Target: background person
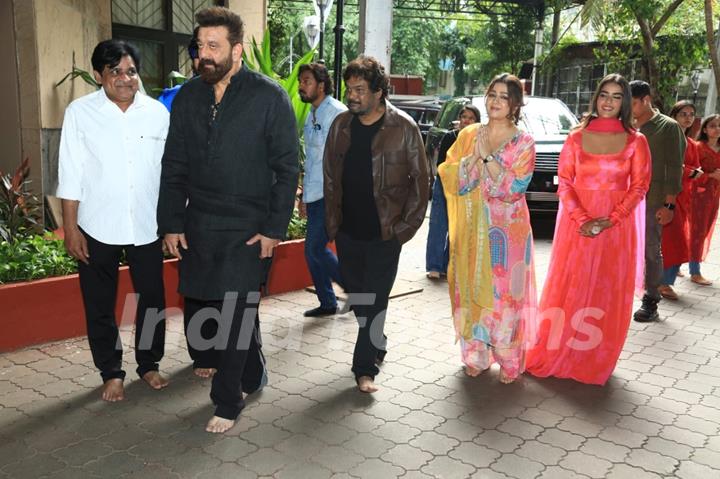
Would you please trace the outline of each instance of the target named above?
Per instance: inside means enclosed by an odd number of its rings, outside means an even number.
[[[645,247],[645,274],[644,285],[645,291],[641,306],[633,315],[633,319],[638,322],[648,322],[659,321],[658,304],[661,298],[659,290],[663,274],[663,259],[661,247],[662,235],[662,228],[671,222],[674,216],[676,197],[682,189],[682,178],[686,144],[685,136],[676,121],[653,108],[650,84],[640,80],[630,82],[632,97],[632,114],[635,121],[635,126],[646,138],[650,149],[652,170],[650,186],[646,194]]]
[[[307,232],[305,242],[305,257],[313,282],[320,305],[303,313],[305,317],[313,317],[333,315],[337,312],[337,299],[331,282],[342,284],[337,257],[327,246],[328,236],[325,227],[325,203],[323,195],[323,156],[326,140],[331,126],[336,117],[347,108],[343,103],[332,97],[333,84],[326,67],[318,62],[300,66],[298,76],[300,97],[303,102],[311,103],[311,109],[304,123],[304,135],[305,157],[303,183],[303,201],[306,205],[307,219]]]
[[[650,183],[650,155],[646,138],[631,127],[631,94],[628,82],[619,74],[610,74],[601,81],[592,97],[591,114],[567,137],[560,156],[558,173],[560,202],[549,267],[538,312],[537,343],[530,345],[527,357],[527,371],[534,376],[568,378],[587,384],[604,384],[612,373],[624,345],[631,317],[634,289],[642,283],[644,199]]]
[[[691,281],[700,285],[709,285],[713,282],[701,276],[700,263],[704,261],[708,252],[718,213],[720,198],[720,115],[715,114],[707,117],[703,120],[698,137],[698,152],[700,165],[704,174],[696,180],[692,194],[691,217],[690,269]]]
[[[679,297],[672,287],[678,275],[681,265],[689,261],[690,255],[690,229],[691,199],[695,181],[702,173],[699,162],[697,142],[689,137],[695,118],[696,112],[694,104],[687,100],[683,100],[676,103],[671,110],[669,116],[675,120],[682,129],[687,143],[683,165],[682,190],[676,198],[675,209],[672,221],[663,227],[661,248],[663,256],[664,271],[661,285],[658,289],[663,298],[676,301]]]
[[[168,381],[158,373],[159,363],[164,354],[165,320],[158,321],[153,329],[145,329],[147,311],[161,312],[165,307],[163,276],[163,253],[155,216],[160,179],[160,164],[168,128],[168,112],[159,102],[139,92],[140,54],[134,46],[122,40],[105,40],[96,46],[92,55],[93,73],[101,88],[72,102],[66,109],[59,150],[59,183],[56,196],[62,199],[65,246],[69,254],[78,260],[78,269],[87,325],[87,332],[94,363],[103,379],[102,399],[113,402],[124,399],[122,352],[115,315],[119,263],[123,253],[127,258],[134,290],[139,294],[136,313],[135,354],[138,375],[154,389],[164,388]],[[142,344],[149,340],[149,348]]]
[[[440,177],[436,176],[433,186],[432,200],[426,249],[426,265],[427,277],[431,279],[439,279],[442,275],[446,275],[449,259],[448,226],[447,207]],[[465,127],[471,124],[480,122],[481,117],[478,109],[469,104],[464,106],[459,112],[457,128],[453,128],[442,137],[439,147],[436,168],[445,161],[447,152],[456,140],[460,131]]]
[[[450,254],[448,279],[456,336],[460,340],[462,358],[467,376],[476,376],[496,362],[500,364],[500,382],[507,383],[514,381],[524,369],[524,337],[528,311],[534,310],[536,302],[532,230],[524,193],[532,177],[535,163],[535,143],[531,136],[517,128],[523,101],[523,86],[515,76],[503,72],[492,80],[484,97],[489,123],[470,125],[461,131],[457,140],[447,153],[447,160],[439,168],[448,207]]]

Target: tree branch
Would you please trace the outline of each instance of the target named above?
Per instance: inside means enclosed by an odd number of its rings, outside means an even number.
[[[704,7],[706,30],[706,36],[711,59],[711,60],[717,91],[720,91],[720,59],[718,56],[717,45],[715,39],[713,21],[713,15],[712,6],[713,0],[704,0]]]
[[[685,0],[674,0],[666,9],[665,11],[658,21],[652,26],[651,31],[653,38],[656,36],[675,11]]]

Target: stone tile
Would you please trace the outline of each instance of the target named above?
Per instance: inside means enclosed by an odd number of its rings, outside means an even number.
[[[94,474],[109,478],[121,477],[126,474],[132,473],[143,468],[145,464],[142,460],[126,452],[117,452],[90,462],[82,468]]]
[[[279,452],[270,448],[262,448],[239,459],[236,463],[244,470],[251,470],[260,475],[272,475],[287,466],[297,464],[297,459]],[[238,476],[237,473],[226,477],[243,477],[242,475]]]
[[[519,419],[530,422],[539,426],[547,428],[551,428],[554,427],[564,419],[562,416],[536,408],[529,408],[519,416]]]
[[[335,477],[332,472],[315,463],[302,462],[293,465],[289,465],[273,476],[274,478],[283,479],[288,478],[286,479],[303,478],[324,479],[332,477]]]
[[[573,451],[560,461],[559,465],[562,467],[593,478],[604,478],[612,465],[612,462],[578,451]]]
[[[329,445],[339,445],[345,442],[356,434],[358,433],[340,425],[334,424],[324,424],[322,427],[305,432]]]
[[[717,476],[717,471],[711,468],[706,465],[697,463],[693,461],[682,461],[676,472],[676,477],[680,479],[705,479]]]
[[[492,430],[487,430],[478,435],[474,440],[475,443],[479,444],[504,453],[508,453],[513,451],[519,447],[523,440],[517,437],[511,435],[504,432]]]
[[[453,438],[442,435],[432,431],[428,432],[423,432],[408,442],[411,446],[416,447],[431,453],[436,456],[446,455],[452,449],[459,445],[459,441]]]
[[[418,393],[409,392],[394,397],[390,402],[409,409],[422,411],[425,407],[433,401],[433,399]],[[418,388],[419,391],[422,388]]]
[[[625,464],[615,464],[612,468],[607,476],[607,479],[661,479],[661,476],[644,470],[640,468],[635,467]]]
[[[480,468],[489,467],[491,463],[501,456],[501,453],[495,450],[469,442],[463,442],[448,454],[451,458],[459,460],[467,464]]]
[[[444,418],[422,411],[411,411],[406,415],[399,419],[398,422],[425,431],[433,430],[445,421]]]
[[[663,427],[663,425],[643,419],[639,419],[633,416],[623,416],[616,424],[617,427],[625,429],[648,436],[656,436]]]
[[[94,440],[86,440],[53,452],[52,455],[71,466],[83,466],[89,462],[98,458],[110,455],[114,450],[105,444]]]
[[[528,440],[536,438],[543,430],[543,428],[534,424],[517,419],[510,418],[498,426],[497,430]]]
[[[286,438],[290,436],[288,432],[272,425],[266,424],[262,424],[248,431],[242,435],[243,439],[261,448],[270,447]]]
[[[275,449],[287,455],[303,460],[313,456],[327,447],[327,445],[318,439],[309,436],[304,434],[296,434],[285,439],[274,446]]]
[[[602,431],[603,427],[575,417],[566,418],[557,425],[557,429],[563,430],[575,434],[587,437],[595,437]]]
[[[518,455],[546,465],[555,465],[567,454],[566,450],[534,440],[524,442],[514,453]]]
[[[684,415],[686,416],[679,416],[676,420],[673,425],[680,428],[689,430],[709,436],[712,436],[720,433],[720,427],[718,424],[695,417]]]
[[[670,441],[694,447],[702,447],[708,437],[700,433],[691,431],[673,426],[666,426],[659,433],[660,437]]]
[[[372,433],[378,436],[398,444],[403,443],[407,443],[420,434],[421,430],[408,425],[395,422],[387,422],[373,431]]]
[[[638,433],[621,428],[612,426],[604,429],[599,436],[601,439],[632,448],[641,447],[648,437],[643,434]]]
[[[625,458],[629,453],[630,449],[624,446],[596,438],[590,438],[580,447],[580,451],[587,454],[590,454],[609,461],[615,463],[623,462]]]
[[[382,478],[399,477],[404,471],[400,467],[392,465],[378,459],[373,458],[362,462],[349,472],[354,477],[371,479]]]
[[[258,477],[255,473],[240,465],[232,463],[225,463],[213,468],[205,471],[198,475],[196,479],[222,479],[230,477],[240,477],[252,479]]]
[[[542,478],[545,477],[555,479],[585,479],[589,476],[579,474],[573,471],[563,468],[559,466],[550,466],[545,468],[540,477]]]
[[[475,468],[458,460],[445,456],[438,456],[421,469],[421,471],[433,477],[441,477],[445,479],[457,479],[466,478],[475,471]]]
[[[697,449],[692,456],[692,460],[701,464],[703,464],[713,468],[713,469],[720,470],[720,453],[709,449]]]
[[[401,467],[406,470],[418,470],[430,461],[433,457],[432,455],[418,448],[416,448],[406,444],[400,444],[391,449],[381,456],[381,459],[385,461]]]
[[[490,466],[493,470],[507,474],[508,476],[515,477],[519,479],[530,479],[538,477],[544,468],[545,466],[542,464],[514,454],[505,454]]]
[[[346,442],[342,444],[343,447],[362,455],[367,458],[377,458],[389,451],[395,444],[387,440],[370,433],[361,433],[356,435]]]
[[[679,461],[662,455],[657,453],[641,449],[634,449],[627,457],[626,462],[631,465],[639,467],[643,469],[663,475],[667,475],[673,472]]]
[[[581,436],[557,429],[551,428],[546,430],[536,439],[539,441],[568,451],[577,450],[586,439]]]
[[[212,444],[203,448],[203,451],[224,462],[233,462],[240,458],[257,450],[258,447],[238,437],[223,437],[223,438]]]
[[[471,424],[455,419],[449,419],[435,429],[436,432],[456,439],[460,441],[471,441],[480,433],[481,429]]]
[[[352,469],[358,464],[365,461],[364,457],[349,450],[343,447],[332,446],[323,449],[317,454],[312,457],[311,461],[316,463],[333,472],[346,472]]]

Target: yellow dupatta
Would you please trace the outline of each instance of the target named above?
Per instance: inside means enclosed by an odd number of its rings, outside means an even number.
[[[456,340],[462,337],[467,340],[473,339],[473,330],[476,325],[482,324],[481,318],[492,311],[494,302],[488,233],[488,214],[482,194],[480,185],[461,197],[458,193],[459,189],[460,162],[462,158],[473,154],[480,124],[474,124],[463,129],[447,154],[445,162],[439,166],[438,173],[441,179],[447,203],[450,256],[448,275],[449,290],[456,333]]]

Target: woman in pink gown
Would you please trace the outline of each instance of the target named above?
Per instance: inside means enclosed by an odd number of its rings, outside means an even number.
[[[631,127],[631,95],[628,83],[621,75],[610,74],[601,81],[592,99],[590,115],[568,136],[560,156],[558,193],[560,200],[550,264],[536,320],[537,343],[530,346],[527,356],[527,371],[535,376],[569,378],[588,384],[604,384],[612,373],[624,344],[632,313],[633,293],[642,284],[643,270],[645,197],[651,176],[650,152],[645,137]]]

